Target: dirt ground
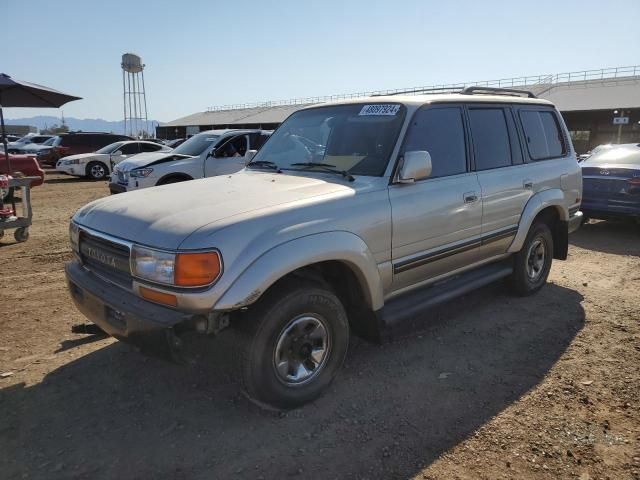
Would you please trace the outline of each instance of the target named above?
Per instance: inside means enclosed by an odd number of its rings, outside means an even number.
[[[62,264],[70,258],[67,236],[68,219],[79,206],[107,194],[106,182],[88,182],[50,173],[46,184],[33,190],[35,218],[28,243],[17,244],[7,235],[0,245],[0,478],[119,478],[146,479],[277,478],[370,479],[391,478],[462,479],[640,479],[640,226],[603,222],[587,224],[572,237],[569,260],[554,263],[549,283],[537,296],[513,298],[498,283],[431,311],[395,335],[395,340],[382,346],[353,339],[346,365],[327,394],[314,403],[286,414],[261,411],[243,397],[230,375],[231,343],[227,334],[201,346],[200,362],[187,368],[148,358],[111,339],[71,334],[70,327],[85,320],[74,308],[66,291]]]

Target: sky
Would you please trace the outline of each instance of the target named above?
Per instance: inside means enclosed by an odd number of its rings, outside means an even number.
[[[640,64],[640,0],[543,0],[529,1],[333,0],[313,1],[79,0],[0,0],[0,43],[4,48],[0,71],[15,78],[41,84],[84,98],[63,107],[65,117],[121,120],[123,115],[121,54],[132,51],[143,57],[149,117],[165,122],[218,105],[514,77]],[[61,114],[57,109],[4,109],[8,118]]]

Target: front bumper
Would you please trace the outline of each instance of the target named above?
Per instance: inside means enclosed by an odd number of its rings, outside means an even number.
[[[127,187],[121,184],[113,182],[109,182],[109,189],[111,194],[115,194],[127,192]]]
[[[181,312],[146,301],[130,292],[108,282],[88,271],[77,260],[64,265],[70,294],[79,311],[108,334],[120,340],[138,346],[143,353],[180,363],[184,361],[181,347],[182,343],[175,333],[192,329],[194,319],[194,315]]]

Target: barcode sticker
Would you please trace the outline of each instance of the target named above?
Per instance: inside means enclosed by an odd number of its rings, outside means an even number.
[[[369,115],[389,115],[391,116],[396,115],[400,108],[400,104],[372,104],[372,105],[364,105],[359,114],[360,116]]]

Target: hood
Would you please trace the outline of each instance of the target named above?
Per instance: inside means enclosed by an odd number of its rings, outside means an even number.
[[[63,157],[58,161],[73,160],[77,159],[79,160],[91,158],[102,158],[106,160],[110,159],[110,155],[108,154],[86,153],[82,153],[84,154],[77,154]]]
[[[177,155],[171,151],[166,151],[164,152],[147,152],[134,155],[123,161],[118,164],[118,169],[122,171],[130,171],[134,169],[144,167],[164,161],[173,159],[174,157],[183,158],[192,158],[191,156],[185,155]]]
[[[251,215],[259,216],[269,209],[287,204],[329,201],[341,196],[353,196],[355,184],[339,180],[330,181],[317,177],[265,173],[244,170],[232,175],[226,175],[138,190],[97,200],[80,209],[73,217],[76,223],[101,232],[156,248],[177,249],[183,240],[196,230],[207,225],[211,232],[233,223],[235,217]]]

